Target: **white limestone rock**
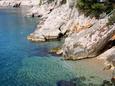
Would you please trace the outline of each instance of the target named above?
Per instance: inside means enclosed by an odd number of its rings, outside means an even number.
[[[74,33],[65,39],[65,42],[63,46],[63,54],[65,58],[66,59],[70,59],[74,60],[86,58],[90,57],[94,57],[98,55],[100,50],[106,45],[113,34],[115,30],[115,25],[111,26],[112,27],[107,27],[106,24],[108,21],[108,19],[106,18],[104,19],[102,19],[100,20],[90,28],[86,30],[84,30],[78,33]]]
[[[97,57],[97,58],[105,61],[105,66],[108,66],[115,67],[115,47],[113,47],[109,49]]]
[[[52,1],[48,0],[39,0],[39,4],[35,6],[34,6],[28,11],[27,15],[30,16],[34,16],[32,15],[37,16],[41,16],[39,17],[43,16],[47,16],[50,12],[51,13],[53,9],[57,8],[63,4],[64,4],[63,1],[65,0],[56,0]]]
[[[1,7],[10,6],[15,6],[16,4],[20,4],[20,6],[34,6],[39,4],[39,0],[0,0],[0,5]]]
[[[65,34],[69,28],[68,25],[69,23],[68,22],[79,16],[79,14],[76,8],[75,9],[73,5],[73,8],[69,8],[71,7],[67,6],[68,4],[68,2],[63,4],[62,3],[63,0],[53,0],[55,1],[53,2],[49,4],[47,3],[44,4],[39,7],[43,7],[43,9],[41,8],[40,8],[38,12],[36,10],[36,13],[38,13],[38,15],[42,15],[42,19],[43,19],[38,25],[38,26],[35,31],[37,34],[42,34],[47,40],[52,39],[56,39],[61,35],[59,34],[65,35]],[[44,9],[45,7],[42,6],[44,5],[45,6],[48,8]],[[73,0],[69,2],[71,2],[75,0]],[[34,36],[33,34],[33,38],[35,38]],[[55,6],[54,3],[54,2],[55,2]],[[51,4],[53,3],[53,5],[52,5]],[[50,7],[48,7],[46,6],[49,6]],[[41,37],[36,37],[39,38]],[[48,5],[50,5],[52,6],[50,6]],[[55,33],[55,37],[54,35]],[[50,10],[51,9],[53,10]],[[40,12],[41,11],[43,12]],[[34,35],[34,32],[33,33]]]
[[[38,26],[36,30],[34,31],[38,34],[42,34],[47,40],[52,39],[57,39],[58,38],[60,33],[63,33],[61,32],[62,28],[61,27],[67,23],[70,18],[71,10],[72,9],[67,8],[66,5],[63,5],[59,7],[54,9],[49,15],[48,13],[48,17],[46,17],[45,21],[42,22],[41,27],[40,24]]]

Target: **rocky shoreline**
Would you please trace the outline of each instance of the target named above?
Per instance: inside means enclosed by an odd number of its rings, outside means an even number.
[[[108,43],[112,37],[115,33],[115,24],[111,25],[112,26],[107,26],[108,20],[108,18],[113,14],[109,14],[104,17],[101,19],[96,19],[95,17],[91,18],[92,17],[86,17],[82,14],[80,14],[75,6],[75,1],[67,0],[66,3],[62,3],[63,0],[59,0],[57,1],[55,0],[51,3],[46,3],[41,5],[38,9],[40,9],[41,10],[37,11],[37,16],[40,15],[42,19],[41,23],[39,23],[35,31],[27,37],[29,40],[37,42],[42,41],[46,41],[54,39],[58,39],[64,36],[66,36],[65,43],[64,43],[61,51],[65,59],[73,60],[77,60],[87,58],[97,57]],[[114,60],[115,55],[112,54],[112,55],[113,59],[107,63],[113,67]],[[44,4],[45,6],[46,4],[49,8],[47,9],[46,10]],[[45,8],[45,12],[41,9],[41,8]],[[115,13],[114,9],[112,13]],[[43,13],[39,12],[42,11],[45,13]],[[36,12],[35,15],[36,17]],[[109,53],[110,54],[111,56],[111,53]],[[106,65],[106,60],[105,63]],[[55,1],[55,5],[54,3]]]
[[[41,20],[37,26],[35,31],[28,36],[27,39],[31,41],[39,42],[41,41],[43,42],[54,39],[59,39],[63,37],[66,37],[65,41],[62,48],[61,47],[61,52],[65,59],[70,60],[77,60],[87,58],[98,57],[96,58],[103,59],[105,62],[106,68],[108,69],[112,68],[113,70],[115,66],[115,53],[114,55],[115,49],[115,45],[111,46],[110,49],[105,50],[105,52],[103,53],[101,52],[111,39],[114,34],[115,36],[115,24],[107,26],[108,21],[108,18],[115,12],[114,9],[112,13],[107,15],[101,19],[96,19],[94,16],[93,18],[84,16],[84,14],[79,13],[78,9],[75,7],[76,3],[75,0],[54,0],[50,2],[48,1],[50,0],[39,0],[38,2],[34,2],[30,0],[26,0],[22,1],[20,0],[17,2],[11,1],[7,1],[1,0],[0,2],[0,6],[9,6],[18,7],[24,5],[32,6],[31,7],[27,14],[29,16],[36,17],[40,17]]]

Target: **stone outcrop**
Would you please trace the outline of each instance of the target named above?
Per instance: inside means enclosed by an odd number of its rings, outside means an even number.
[[[39,17],[47,15],[56,7],[56,2],[50,2],[47,0],[40,0],[39,4],[35,6],[34,6],[28,11],[27,16],[30,16],[35,17],[35,16]]]
[[[67,6],[64,5],[58,8],[53,10],[48,16],[48,18],[46,18],[46,19],[41,26],[41,28],[39,24],[38,26],[34,33],[33,33],[27,38],[32,38],[33,41],[33,38],[38,38],[34,41],[41,39],[45,41],[45,40],[56,39],[60,36],[58,35],[61,34],[61,29],[60,28],[69,20],[69,16],[71,12],[71,10],[65,7]]]
[[[71,6],[67,3],[74,4],[71,2],[66,1],[68,2],[66,3],[62,3],[63,0],[54,0],[53,4],[55,1],[55,5],[52,5],[53,7],[50,6],[49,8],[51,9],[46,8],[48,9],[44,10],[46,12],[41,13],[40,11],[36,13],[39,13],[39,15],[42,15],[42,19],[43,19],[39,25],[38,26],[36,30],[31,34],[27,38],[32,41],[44,41],[48,40],[55,39],[59,38],[64,35],[67,30],[66,28],[65,30],[65,27],[68,21],[74,17],[74,16],[78,16],[78,12],[79,11],[75,11],[75,9],[70,7]],[[46,3],[45,5],[51,5],[47,3]],[[42,10],[41,7],[40,10]],[[76,13],[77,15],[75,15]],[[42,5],[41,6],[42,8]]]
[[[107,21],[108,23],[108,18],[103,18],[105,19],[101,19],[91,27],[89,29],[85,30],[82,31],[78,33],[74,33],[66,38],[65,41],[64,45],[63,46],[63,54],[65,58],[65,59],[69,59],[74,60],[86,58],[90,57],[94,57],[98,55],[99,55],[101,49],[103,49],[103,48],[108,42],[112,36],[115,31],[115,25],[108,27],[110,26],[106,26]]]
[[[107,69],[108,66],[110,68],[114,68],[115,66],[115,46],[111,48],[106,51],[97,57],[97,58],[105,61],[105,65]]]
[[[35,16],[40,17],[38,16],[42,17],[40,16],[46,16],[52,12],[55,8],[57,8],[62,5],[66,3],[68,1],[64,0],[39,0],[39,4],[35,6],[34,6],[29,10],[27,15],[29,16],[33,16],[33,14],[35,18]]]
[[[53,39],[57,39],[61,37],[62,36],[63,36],[73,33],[74,31],[77,32],[82,31],[80,30],[88,28],[94,24],[95,20],[94,18],[92,19],[88,17],[83,16],[85,15],[80,15],[78,11],[75,7],[75,0],[65,0],[66,2],[66,3],[61,1],[65,1],[63,0],[54,0],[53,2],[49,3],[46,1],[45,4],[43,3],[40,5],[38,11],[33,9],[36,9],[34,8],[32,9],[33,11],[32,14],[30,13],[31,16],[33,13],[33,17],[36,16],[40,16],[42,19],[38,25],[35,31],[27,37],[29,40],[34,41],[45,41]]]

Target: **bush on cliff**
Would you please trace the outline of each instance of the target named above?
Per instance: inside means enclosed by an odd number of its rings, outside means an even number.
[[[66,2],[66,0],[62,0],[61,3],[61,4],[65,4]],[[50,3],[54,1],[55,0],[48,0],[48,3]]]
[[[48,0],[48,3],[50,3],[54,1],[55,0]]]
[[[103,13],[109,13],[113,8],[112,1],[109,0],[105,2],[101,3],[96,0],[77,0],[77,2],[76,6],[79,10],[79,11],[83,13],[87,16],[94,16],[98,18],[99,18],[100,14]]]
[[[109,17],[107,25],[113,25],[115,22],[115,11],[110,18]]]

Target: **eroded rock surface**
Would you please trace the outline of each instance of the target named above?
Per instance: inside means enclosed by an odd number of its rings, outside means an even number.
[[[99,55],[101,49],[103,49],[103,48],[108,42],[111,37],[115,31],[115,25],[111,26],[110,27],[106,26],[107,21],[108,23],[108,18],[105,18],[100,20],[90,28],[86,30],[84,30],[78,33],[74,33],[66,38],[65,42],[63,46],[63,54],[65,58],[66,59],[70,59],[74,60],[86,58],[90,57],[94,57],[98,55]]]
[[[63,0],[54,0],[54,1],[50,3],[46,3],[41,5],[40,6],[39,10],[34,13],[36,17],[36,15],[40,15],[43,17],[41,17],[42,19],[38,25],[35,31],[27,37],[29,40],[34,41],[44,41],[53,39],[57,39],[61,37],[62,36],[64,36],[70,34],[74,32],[78,32],[84,29],[88,28],[94,24],[95,20],[96,19],[92,19],[88,17],[83,16],[85,15],[80,15],[78,11],[75,6],[75,0],[65,0],[66,1],[66,3],[64,2],[62,3]]]
[[[106,69],[108,67],[112,68],[110,67],[115,67],[115,46],[113,47],[110,49],[109,49],[100,55],[99,54],[98,59],[101,59],[105,61],[105,63]]]
[[[4,7],[7,6],[17,7],[24,6],[33,6],[38,5],[40,0],[0,0],[0,6]]]
[[[67,5],[69,5],[68,2],[69,4],[68,0],[67,3],[62,3],[63,0],[56,0],[56,3],[55,0],[54,1],[54,2],[53,2],[50,4],[48,3],[44,5],[50,5],[55,2],[55,4],[55,5],[50,6],[49,9],[43,10],[46,11],[42,13],[40,12],[36,12],[41,14],[38,15],[42,15],[42,19],[43,19],[39,25],[38,23],[38,26],[36,30],[31,34],[27,38],[32,41],[44,41],[54,39],[60,38],[62,36],[66,33],[67,29],[64,28],[69,20],[73,18],[74,16],[78,16],[78,12],[77,10],[76,12],[74,8],[69,8],[71,7]],[[42,10],[41,7],[40,10]],[[76,13],[77,15],[75,15]]]

